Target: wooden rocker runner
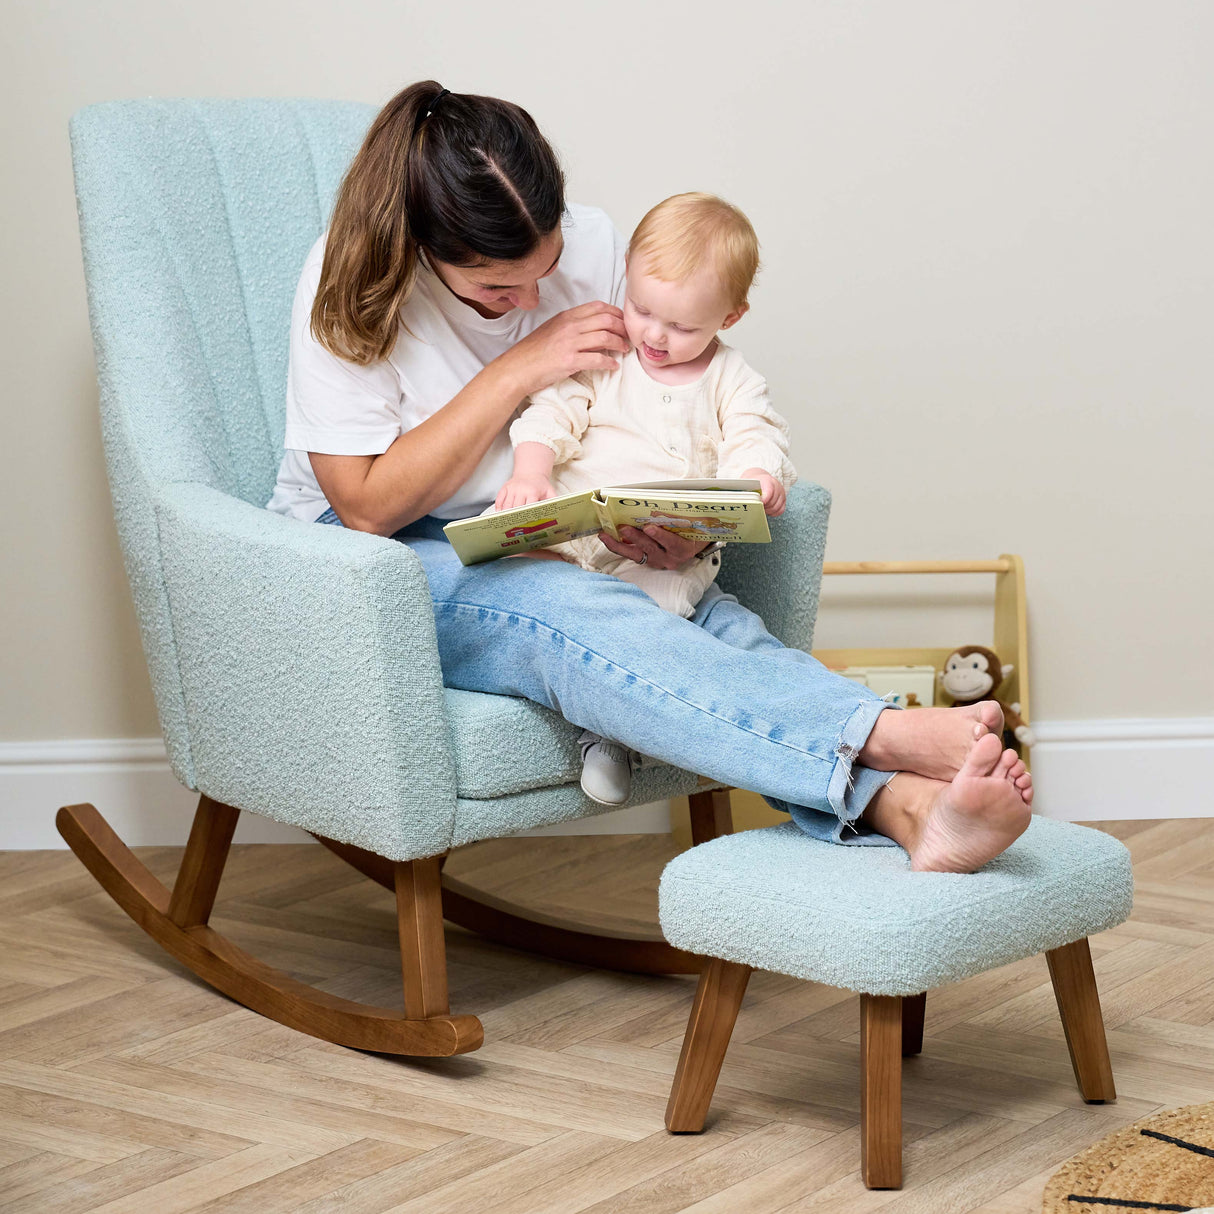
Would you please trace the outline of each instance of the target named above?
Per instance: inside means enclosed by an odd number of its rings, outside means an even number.
[[[403,1011],[365,1005],[331,995],[264,964],[207,926],[240,812],[202,796],[172,892],[151,874],[90,803],[64,807],[57,815],[58,830],[89,871],[131,919],[193,973],[229,997],[286,1026],[344,1046],[384,1053],[424,1056],[448,1056],[477,1049],[484,1040],[477,1016],[449,1014],[443,918],[500,942],[565,961],[642,973],[698,973],[703,959],[672,947],[657,933],[597,932],[532,913],[441,874],[442,856],[394,863],[367,851],[318,836],[319,841],[358,870],[395,893],[403,982]],[[690,808],[696,842],[705,841],[728,817],[728,792],[710,791],[691,795]]]

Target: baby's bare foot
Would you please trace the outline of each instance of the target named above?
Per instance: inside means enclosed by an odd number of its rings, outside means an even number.
[[[960,770],[948,785],[938,791],[923,817],[917,840],[910,849],[912,870],[963,873],[975,872],[991,859],[1005,850],[1028,826],[1032,816],[1014,779],[1010,777],[1018,761],[1013,751],[1001,751],[999,737],[987,733],[975,742]]]
[[[983,701],[978,703],[950,708],[927,708],[881,712],[858,759],[861,764],[875,770],[913,772],[933,779],[950,780],[959,772],[976,742],[988,734],[1000,735],[1003,727],[1003,713],[996,701]]]

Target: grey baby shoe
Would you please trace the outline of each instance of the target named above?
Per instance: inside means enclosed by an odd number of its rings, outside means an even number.
[[[640,756],[618,743],[604,738],[590,731],[584,731],[579,738],[583,764],[580,785],[586,795],[600,804],[617,806],[627,803],[631,793],[632,770],[639,765]]]

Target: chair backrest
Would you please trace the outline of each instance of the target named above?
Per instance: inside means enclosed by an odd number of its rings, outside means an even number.
[[[72,117],[71,134],[84,262],[100,389],[103,435],[118,526],[169,754],[178,778],[191,785],[184,715],[150,498],[157,485],[169,482],[200,482],[259,506],[269,499],[282,451],[288,327],[294,290],[307,252],[324,227],[342,175],[375,110],[367,105],[325,101],[143,100],[92,105]]]

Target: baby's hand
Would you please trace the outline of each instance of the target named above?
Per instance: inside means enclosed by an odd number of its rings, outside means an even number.
[[[760,481],[762,503],[766,514],[770,516],[778,516],[784,512],[786,504],[786,493],[784,488],[778,480],[762,469],[754,468],[742,472],[742,479],[752,479]]]
[[[494,510],[499,511],[526,505],[556,496],[555,489],[548,478],[534,475],[513,476],[502,486],[495,501]]]

